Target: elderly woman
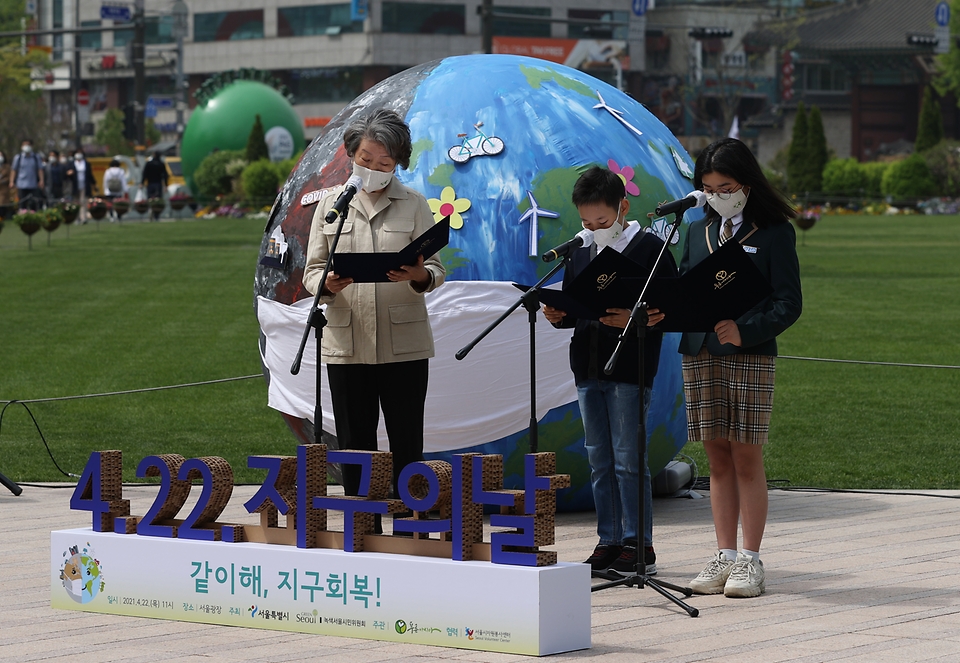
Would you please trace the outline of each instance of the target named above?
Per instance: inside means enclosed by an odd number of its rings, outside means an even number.
[[[436,256],[386,274],[384,283],[359,283],[330,271],[324,283],[320,281],[338,225],[324,220],[343,189],[337,187],[321,199],[314,214],[303,281],[310,293],[321,289],[328,323],[323,331],[321,360],[326,363],[338,441],[342,449],[377,450],[379,410],[383,411],[393,462],[394,488],[401,470],[409,463],[422,460],[424,409],[428,377],[428,358],[434,356],[434,345],[423,294],[442,285],[446,270]],[[350,124],[344,134],[344,148],[353,163],[353,173],[363,180],[362,190],[352,199],[336,252],[397,252],[435,223],[425,197],[397,181],[393,174],[397,166],[408,168],[412,149],[409,127],[397,113],[380,109]],[[345,464],[343,475],[346,495],[357,495],[359,487],[359,467]]]

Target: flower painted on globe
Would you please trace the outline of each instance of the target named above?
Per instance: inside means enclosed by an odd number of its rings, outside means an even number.
[[[460,229],[463,225],[463,217],[460,215],[471,207],[471,200],[463,198],[457,199],[454,187],[448,186],[441,191],[440,199],[432,198],[428,199],[428,203],[431,210],[434,214],[434,218],[436,222],[440,222],[444,217],[450,217],[450,227],[454,229]]]
[[[613,173],[617,174],[624,183],[626,191],[629,195],[640,196],[640,190],[637,184],[632,181],[635,174],[634,168],[627,166],[621,167],[612,159],[607,162],[608,167]]]

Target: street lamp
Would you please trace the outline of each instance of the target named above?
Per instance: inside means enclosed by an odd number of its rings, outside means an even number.
[[[184,129],[184,111],[186,106],[184,73],[183,60],[184,56],[183,43],[188,31],[188,20],[189,10],[184,0],[175,0],[172,8],[173,24],[173,35],[177,41],[177,61],[176,84],[177,93],[176,108],[176,118],[178,141],[182,136]]]

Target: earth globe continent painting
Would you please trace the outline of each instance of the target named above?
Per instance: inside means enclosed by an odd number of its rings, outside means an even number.
[[[581,71],[539,59],[506,55],[469,55],[442,59],[403,71],[373,87],[345,107],[311,143],[275,201],[264,233],[255,280],[255,303],[261,331],[260,347],[271,407],[279,411],[301,443],[313,442],[317,381],[317,343],[311,329],[299,374],[290,374],[313,299],[302,283],[312,217],[323,191],[343,184],[353,171],[343,146],[343,132],[351,120],[383,107],[399,112],[411,129],[413,152],[408,170],[398,168],[396,176],[404,184],[425,194],[437,221],[450,216],[449,244],[439,254],[447,273],[445,284],[425,296],[437,351],[430,363],[424,441],[427,458],[446,459],[455,453],[476,452],[503,455],[505,488],[522,488],[524,455],[530,451],[531,401],[536,411],[539,451],[556,452],[558,472],[571,474],[572,486],[557,493],[559,510],[590,509],[593,504],[580,412],[568,355],[571,330],[556,330],[538,314],[535,325],[520,306],[458,361],[456,354],[513,305],[521,294],[514,284],[533,285],[553,268],[539,256],[582,231],[580,217],[570,198],[576,179],[592,165],[607,167],[622,177],[630,204],[629,218],[666,240],[672,219],[654,217],[657,204],[686,196],[692,189],[693,164],[681,144],[655,116],[626,94]],[[650,473],[658,474],[686,443],[686,420],[678,334],[667,333],[664,338],[648,419]],[[324,440],[335,446],[335,427],[326,380],[321,376],[321,411]],[[702,217],[702,210],[692,209],[668,246],[678,263],[687,224]],[[535,329],[536,393],[532,399],[530,369],[531,326]],[[381,420],[380,449],[389,448]],[[550,279],[557,288],[563,270]]]

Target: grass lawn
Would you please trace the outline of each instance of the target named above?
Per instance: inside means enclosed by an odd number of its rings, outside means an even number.
[[[259,374],[258,328],[252,307],[252,282],[263,226],[260,219],[221,219],[160,223],[93,224],[55,231],[50,248],[41,230],[29,252],[25,235],[8,223],[0,235],[0,399],[31,399],[125,390]],[[804,291],[804,312],[799,322],[779,338],[781,355],[960,366],[960,217],[823,217],[799,247]],[[843,488],[960,488],[960,370],[827,363],[778,359],[776,402],[767,459],[768,477],[802,485]],[[255,379],[183,389],[29,405],[62,468],[79,475],[92,449],[123,449],[125,479],[132,480],[138,460],[149,454],[175,452],[186,456],[221,455],[231,463],[239,481],[260,481],[263,472],[246,470],[246,455],[294,453],[294,439],[277,413],[267,408],[264,380]],[[64,480],[51,462],[26,411],[15,404],[7,409],[0,430],[0,471],[15,481]],[[704,474],[708,469],[700,445],[688,445],[684,452],[696,458]]]
[[[26,235],[8,223],[0,234],[0,339],[0,399],[28,399],[101,393],[259,374],[258,326],[253,309],[253,279],[264,223],[262,219],[219,219],[162,223],[89,224],[55,231],[49,248],[43,230],[33,237],[33,251],[26,250]],[[30,405],[57,460],[65,471],[79,474],[92,450],[121,449],[124,453],[124,478],[133,479],[138,461],[148,454],[179,453],[188,458],[216,454],[229,460],[239,481],[261,480],[263,471],[246,469],[247,454],[293,454],[296,442],[277,413],[266,406],[266,384],[259,379],[164,391]],[[0,433],[0,471],[16,481],[65,479],[52,464],[26,411],[19,404],[8,407]]]
[[[798,242],[805,308],[799,321],[778,338],[780,355],[916,364],[960,365],[960,217],[906,216],[896,217],[826,216]],[[960,370],[811,362],[780,357],[777,363],[777,382],[769,445],[765,452],[768,479],[785,479],[793,484],[839,488],[960,488]],[[688,444],[684,451],[706,467],[701,444]]]

